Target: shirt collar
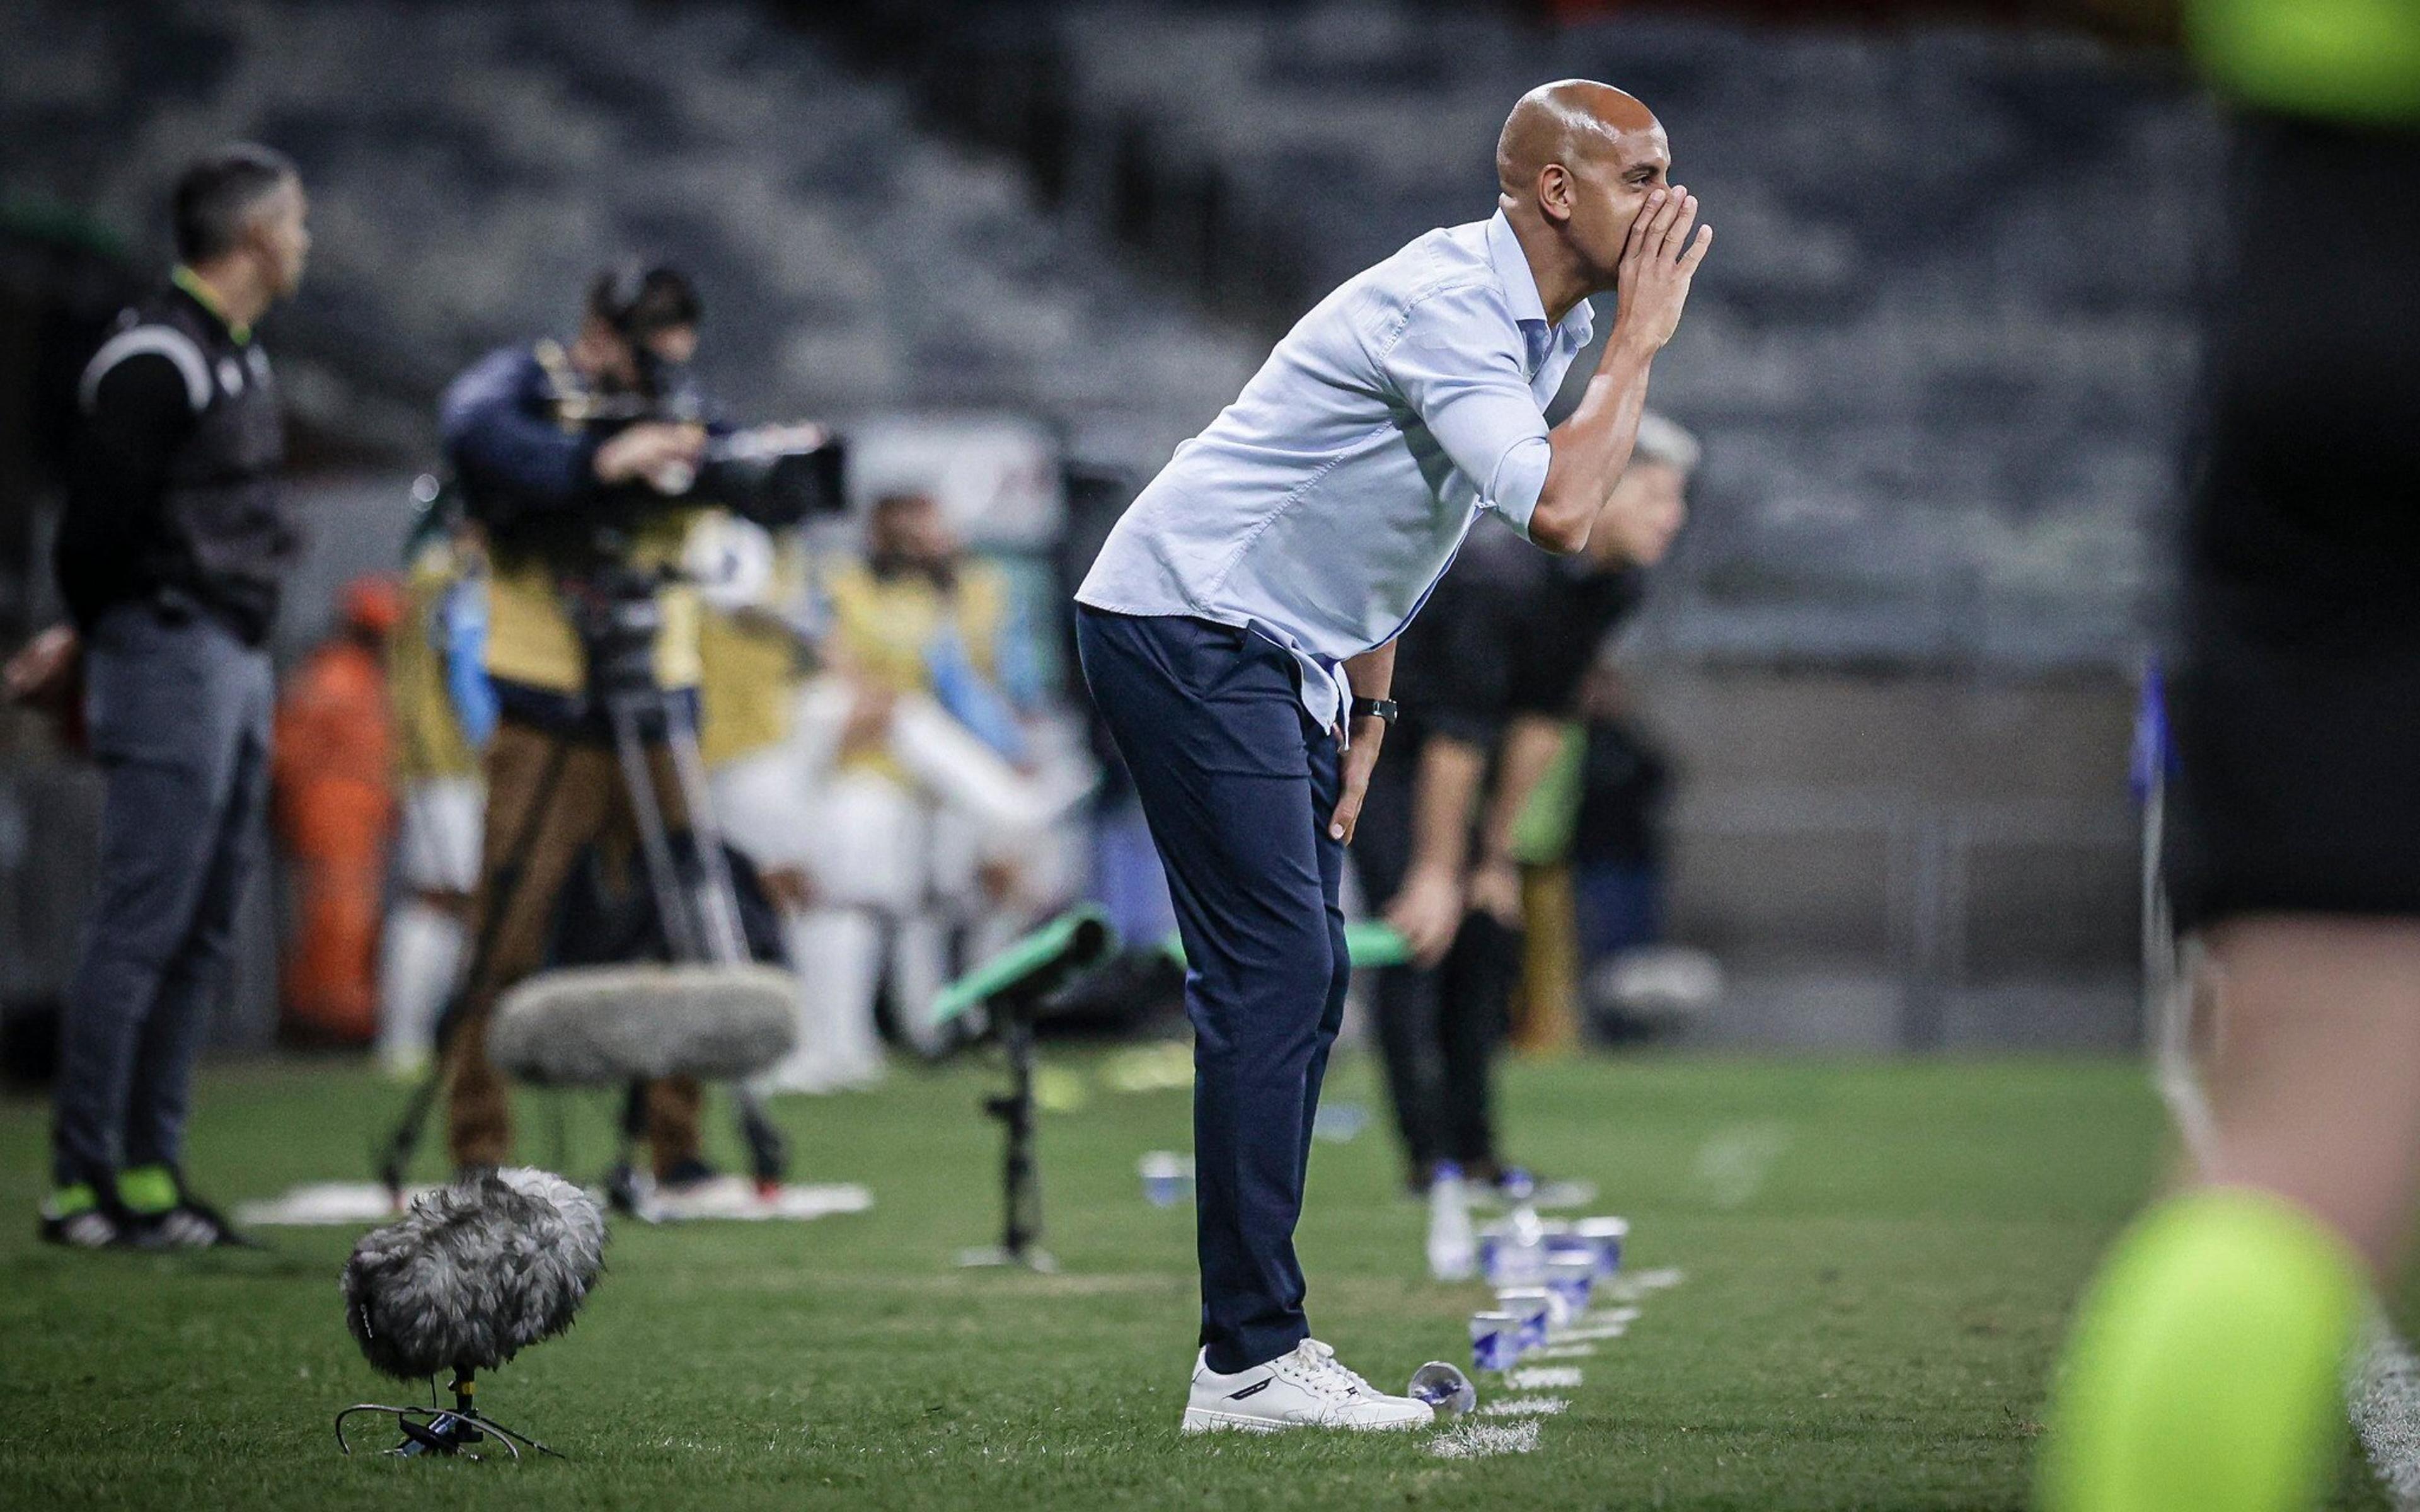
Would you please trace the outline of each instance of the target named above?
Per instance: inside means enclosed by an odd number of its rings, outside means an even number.
[[[1504,289],[1516,324],[1546,328],[1546,315],[1532,270],[1505,212],[1499,208],[1486,224],[1486,239],[1491,263]],[[1576,345],[1584,345],[1592,333],[1592,307],[1584,298],[1568,312],[1557,331],[1574,337]]]
[[[229,319],[215,291],[186,265],[178,263],[171,270],[171,282],[222,326],[239,346],[249,344],[250,324],[240,324]]]

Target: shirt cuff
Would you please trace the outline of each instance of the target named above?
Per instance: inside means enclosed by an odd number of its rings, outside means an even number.
[[[1526,438],[1509,448],[1497,464],[1489,492],[1489,503],[1527,538],[1530,520],[1542,493],[1552,458],[1551,441],[1544,435]]]

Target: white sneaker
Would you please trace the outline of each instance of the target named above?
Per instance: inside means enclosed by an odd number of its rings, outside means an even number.
[[[1405,1429],[1428,1426],[1435,1416],[1431,1408],[1419,1400],[1377,1393],[1365,1380],[1338,1362],[1331,1347],[1307,1338],[1294,1351],[1241,1372],[1222,1375],[1208,1368],[1205,1350],[1198,1359],[1181,1427],[1187,1433],[1223,1429],[1271,1431],[1298,1427],[1326,1427],[1370,1430]]]

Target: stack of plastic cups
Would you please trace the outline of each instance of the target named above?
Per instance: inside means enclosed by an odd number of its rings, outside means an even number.
[[[1497,1291],[1497,1308],[1520,1319],[1518,1349],[1524,1353],[1544,1348],[1547,1342],[1553,1304],[1549,1293],[1544,1288],[1512,1288]]]
[[[1522,1352],[1520,1342],[1521,1319],[1512,1313],[1497,1310],[1474,1313],[1470,1324],[1473,1365],[1475,1371],[1502,1373],[1511,1370],[1517,1363]]]
[[[1535,1287],[1543,1282],[1546,1254],[1541,1236],[1526,1233],[1507,1225],[1491,1225],[1481,1232],[1479,1246],[1481,1270],[1490,1286],[1499,1288]]]
[[[1589,1252],[1567,1252],[1549,1258],[1546,1264],[1546,1288],[1550,1308],[1550,1325],[1560,1328],[1587,1313],[1596,1272],[1596,1256]]]
[[[1571,1223],[1553,1223],[1546,1226],[1543,1240],[1545,1260],[1549,1265],[1557,1259],[1577,1255],[1588,1257],[1593,1268],[1599,1258],[1600,1240],[1578,1232],[1577,1225]]]
[[[1620,1272],[1629,1226],[1625,1219],[1614,1215],[1581,1219],[1573,1226],[1574,1236],[1593,1245],[1597,1255],[1597,1280],[1609,1280]]]

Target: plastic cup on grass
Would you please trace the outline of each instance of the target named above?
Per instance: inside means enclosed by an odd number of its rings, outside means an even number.
[[[1599,1216],[1580,1219],[1572,1227],[1575,1234],[1592,1242],[1598,1254],[1597,1275],[1600,1280],[1611,1278],[1620,1272],[1629,1227],[1627,1220],[1617,1216]]]
[[[1502,1372],[1513,1367],[1521,1354],[1520,1336],[1521,1319],[1512,1312],[1491,1310],[1474,1313],[1469,1323],[1474,1370]]]
[[[1514,1314],[1521,1323],[1519,1345],[1524,1352],[1542,1348],[1546,1344],[1552,1303],[1549,1293],[1543,1288],[1500,1289],[1497,1294],[1498,1309]]]
[[[1554,1257],[1546,1264],[1546,1287],[1550,1306],[1550,1325],[1559,1327],[1576,1319],[1588,1310],[1595,1272],[1595,1257],[1585,1252]]]
[[[1153,1206],[1163,1209],[1175,1206],[1187,1199],[1193,1177],[1193,1162],[1171,1151],[1152,1151],[1143,1155],[1138,1165],[1145,1198]]]
[[[1438,1422],[1468,1414],[1476,1405],[1476,1388],[1462,1370],[1446,1362],[1433,1361],[1420,1367],[1412,1377],[1407,1389],[1407,1395],[1431,1406]]]

